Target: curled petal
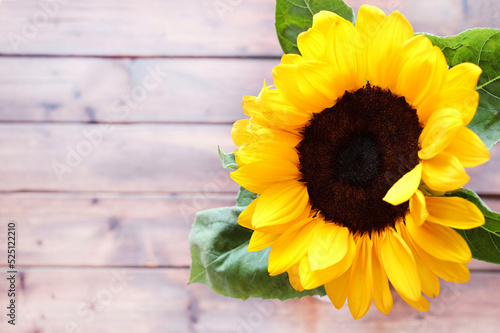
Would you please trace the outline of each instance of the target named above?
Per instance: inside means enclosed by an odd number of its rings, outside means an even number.
[[[432,158],[445,149],[452,141],[460,129],[464,127],[461,114],[456,109],[442,109],[433,113],[423,130],[420,136],[420,140],[421,149],[418,154],[420,159],[426,160]]]
[[[457,157],[447,152],[443,151],[431,159],[423,162],[423,167],[422,178],[426,185],[428,185],[432,190],[444,192],[456,190],[466,184],[470,179]]]
[[[421,53],[417,56],[410,59],[401,70],[397,83],[395,92],[405,97],[409,104],[416,107],[430,94],[441,89],[444,83],[446,77],[447,67],[447,62],[441,50],[437,47],[433,47],[427,51]]]
[[[314,238],[309,247],[309,264],[311,270],[320,270],[331,266],[337,263],[343,259],[347,253],[349,246],[349,242],[350,232],[347,228],[339,226],[333,223],[327,223],[318,229]]]
[[[419,190],[417,190],[410,200],[409,204],[410,208],[410,213],[412,217],[414,222],[420,227],[426,220],[429,215],[426,206],[426,198],[423,193]]]

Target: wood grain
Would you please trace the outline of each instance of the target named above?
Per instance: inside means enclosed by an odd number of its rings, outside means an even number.
[[[22,2],[8,1],[3,3],[0,24],[0,53],[7,54],[91,55],[122,56],[231,56],[280,55],[281,51],[274,33],[274,12],[275,2],[267,0],[241,1],[186,0],[181,5],[174,1],[150,0],[137,1],[131,0],[78,1],[58,0],[59,9],[43,10],[37,0],[27,0]]]
[[[0,54],[60,55],[141,56],[280,56],[282,53],[274,31],[274,18],[275,0],[238,1],[230,0],[186,0],[180,7],[176,1],[146,0],[139,2],[133,0],[77,1],[62,0],[54,1],[60,6],[43,7],[38,0],[3,1],[0,24]],[[452,0],[424,0],[416,2],[411,0],[353,0],[347,1],[356,11],[362,3],[377,5],[388,12],[399,10],[409,19],[415,30],[442,35],[451,35],[476,26],[498,27],[499,6],[495,0],[480,0],[480,5],[474,5],[468,1]]]
[[[244,117],[241,103],[243,95],[258,95],[264,81],[272,82],[272,67],[280,63],[278,59],[134,59],[64,58],[33,58],[1,57],[0,62],[0,121],[9,122],[15,121],[44,122],[117,122],[121,123],[146,122],[230,123]]]
[[[357,321],[353,320],[346,305],[339,311],[330,304],[316,298],[307,297],[300,300],[277,301],[250,299],[246,301],[228,298],[215,294],[205,286],[197,284],[187,286],[188,269],[56,269],[35,268],[21,270],[23,279],[18,281],[19,322],[15,328],[5,324],[5,316],[0,316],[0,328],[4,333],[61,332],[95,332],[110,333],[131,331],[141,333],[183,333],[187,332],[220,333],[247,332],[388,332],[450,332],[467,333],[472,331],[480,333],[494,332],[500,323],[495,300],[500,297],[498,286],[500,278],[499,274],[483,273],[474,273],[467,284],[456,284],[442,283],[441,295],[431,301],[431,309],[425,313],[418,312],[405,303],[393,291],[395,302],[390,315],[382,315],[373,305],[365,317]],[[5,284],[0,284],[0,294],[6,293]]]
[[[114,125],[110,128],[108,124],[90,125],[62,124],[58,125],[4,124],[0,126],[0,159],[10,162],[0,164],[0,191],[60,191],[79,192],[83,191],[126,192],[233,192],[237,191],[237,185],[229,179],[229,171],[222,169],[217,152],[218,145],[225,151],[232,151],[235,147],[230,137],[231,125]],[[89,138],[95,138],[93,145]]]
[[[0,211],[0,244],[5,244],[4,224],[13,219],[18,223],[17,327],[7,326],[5,313],[0,314],[0,333],[132,332],[136,333],[317,332],[495,332],[499,326],[500,267],[476,261],[471,262],[471,281],[466,284],[444,284],[440,297],[431,301],[431,311],[419,314],[396,296],[392,314],[386,317],[373,307],[363,319],[354,322],[346,306],[339,311],[316,297],[289,301],[235,300],[218,295],[202,285],[187,285],[190,260],[188,236],[196,211],[233,204],[237,185],[229,179],[229,171],[221,169],[216,146],[231,152],[235,147],[230,138],[231,123],[243,117],[241,96],[258,94],[264,79],[271,84],[272,71],[282,53],[274,31],[274,0],[187,0],[180,2],[160,0],[103,0],[69,1],[69,0],[2,1],[0,13]],[[363,2],[377,5],[387,11],[401,10],[416,30],[448,36],[474,26],[500,27],[500,4],[494,0],[346,0],[356,11]],[[496,147],[488,165],[468,170],[472,180],[467,186],[488,195],[485,201],[492,209],[500,211],[500,180],[496,166],[500,165],[500,148]],[[7,283],[0,283],[0,302],[6,299]],[[54,168],[66,165],[66,172],[58,175]]]
[[[235,205],[235,195],[219,195],[215,193],[201,193],[195,196],[158,195],[142,196],[133,195],[31,194],[0,195],[1,230],[6,230],[7,221],[16,220],[18,241],[17,249],[18,257],[18,265],[65,266],[120,266],[129,267],[180,266],[189,267],[191,260],[188,241],[188,235],[194,222],[194,215],[199,211],[212,208]],[[5,244],[5,233],[1,232],[0,237],[1,244]]]

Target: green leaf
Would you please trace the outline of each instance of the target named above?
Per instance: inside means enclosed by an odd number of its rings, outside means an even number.
[[[223,167],[225,168],[229,168],[233,170],[237,170],[238,168],[238,166],[235,160],[235,157],[233,152],[225,154],[218,146],[218,153]]]
[[[251,192],[244,188],[240,186],[240,189],[236,199],[237,203],[237,206],[245,207],[249,205],[257,196],[258,195],[252,192]]]
[[[451,193],[450,195],[464,198],[475,204],[481,211],[485,217],[485,224],[480,227],[468,230],[457,230],[464,238],[467,242],[475,259],[481,260],[492,263],[500,264],[500,214],[492,211],[487,207],[481,199],[474,191],[465,189]]]
[[[192,260],[190,279],[190,283],[203,283],[219,294],[231,297],[245,299],[252,297],[268,299],[275,298],[282,300],[314,295],[325,295],[324,287],[302,292],[294,291],[289,282],[287,273],[276,276],[269,276],[267,268],[268,264],[269,248],[256,252],[247,252],[248,246],[252,231],[237,225],[237,218],[245,207],[224,207],[203,211],[198,213],[189,237]]]
[[[297,37],[301,32],[305,31],[312,26],[312,16],[322,10],[326,10],[334,12],[349,21],[353,22],[354,14],[351,8],[341,0],[277,0],[276,9],[276,30],[278,38],[284,53],[290,53],[299,54],[297,43]]]
[[[447,37],[439,37],[427,34],[433,43],[442,49],[450,66],[451,67],[464,62],[471,62],[481,67],[483,71],[478,83],[477,89],[480,95],[480,100],[477,112],[474,118],[468,127],[478,134],[485,144],[489,149],[495,145],[500,139],[500,30],[479,28],[469,30],[455,36]]]

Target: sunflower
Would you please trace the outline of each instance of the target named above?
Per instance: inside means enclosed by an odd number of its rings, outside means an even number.
[[[285,54],[273,71],[274,87],[265,84],[257,97],[245,96],[242,104],[247,118],[236,122],[231,133],[238,148],[235,155],[239,169],[231,173],[232,180],[259,196],[240,214],[238,224],[253,230],[248,250],[255,251],[270,247],[268,270],[272,276],[287,272],[292,286],[299,291],[324,286],[329,299],[339,309],[347,302],[354,319],[363,317],[373,301],[380,312],[389,313],[394,303],[388,282],[409,305],[423,312],[430,308],[426,297],[433,298],[440,293],[440,279],[453,282],[466,282],[470,278],[467,264],[471,259],[471,252],[463,238],[453,228],[468,229],[484,224],[484,217],[475,205],[462,198],[443,195],[460,188],[470,180],[463,167],[474,167],[489,160],[488,151],[478,136],[466,126],[474,116],[480,98],[475,90],[482,69],[472,63],[464,63],[449,69],[442,51],[423,35],[415,35],[410,23],[397,11],[387,16],[378,8],[365,5],[360,8],[356,25],[331,12],[323,11],[313,16],[313,27],[298,36],[297,43],[301,55]]]

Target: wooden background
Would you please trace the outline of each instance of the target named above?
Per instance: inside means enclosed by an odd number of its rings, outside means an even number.
[[[496,266],[473,261],[470,283],[459,285],[443,283],[442,296],[432,301],[429,313],[418,313],[396,297],[391,315],[382,315],[373,307],[364,318],[354,323],[346,307],[340,311],[316,298],[286,301],[238,300],[221,297],[202,285],[187,285],[190,260],[187,237],[196,211],[234,204],[236,186],[221,167],[217,155],[217,145],[227,152],[234,148],[230,136],[231,123],[243,117],[241,96],[257,94],[264,79],[271,83],[271,68],[278,63],[281,52],[274,31],[274,0],[114,0],[4,1],[0,5],[0,217],[1,271],[6,272],[6,231],[9,220],[17,221],[17,305],[17,326],[6,325],[7,288],[6,273],[0,275],[0,332],[39,333],[92,332],[365,332],[493,332],[500,324],[500,272]],[[500,4],[495,0],[423,0],[417,1],[347,0],[357,10],[362,2],[378,5],[388,12],[398,9],[409,18],[416,30],[448,35],[476,26],[500,27]],[[496,169],[500,162],[500,149],[492,149],[492,162],[469,172],[473,179],[469,186],[482,193],[491,207],[500,211],[500,178]],[[75,157],[75,150],[85,156]]]

